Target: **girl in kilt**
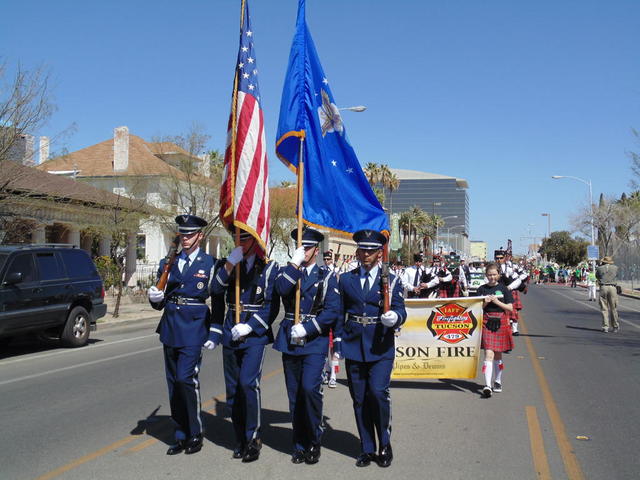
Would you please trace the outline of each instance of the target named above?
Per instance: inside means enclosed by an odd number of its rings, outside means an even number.
[[[491,396],[493,392],[502,392],[502,376],[503,368],[502,353],[513,349],[513,341],[510,323],[510,314],[514,310],[512,293],[504,284],[499,283],[500,269],[496,263],[489,263],[484,271],[488,282],[477,289],[477,296],[485,296],[483,304],[483,323],[481,347],[484,351],[484,361],[482,369],[485,379],[485,386],[481,392],[486,399]]]

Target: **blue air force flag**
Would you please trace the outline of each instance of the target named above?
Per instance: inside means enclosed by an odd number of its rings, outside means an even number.
[[[308,224],[333,230],[346,235],[365,228],[381,231],[389,231],[388,220],[365,176],[353,148],[348,141],[344,124],[318,57],[313,41],[305,21],[305,1],[300,0],[295,33],[282,95],[277,136],[276,155],[296,174],[299,163],[300,137],[304,136],[303,160],[304,170],[303,220]]]

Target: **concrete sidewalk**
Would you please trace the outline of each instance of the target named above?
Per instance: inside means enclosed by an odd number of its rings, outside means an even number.
[[[116,297],[107,293],[104,300],[107,305],[107,311],[106,315],[97,321],[99,327],[137,321],[154,320],[159,320],[162,314],[161,311],[154,310],[146,299],[146,297],[142,298],[126,296],[122,296],[118,317],[113,317],[113,313],[115,309],[116,301]],[[143,299],[145,301],[137,301]]]

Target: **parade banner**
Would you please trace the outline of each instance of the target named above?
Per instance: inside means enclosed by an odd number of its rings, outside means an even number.
[[[463,297],[459,298],[424,299],[405,299],[407,319],[397,337],[395,344],[395,360],[391,379],[464,378],[475,378],[479,361],[483,312],[482,308],[484,297]]]

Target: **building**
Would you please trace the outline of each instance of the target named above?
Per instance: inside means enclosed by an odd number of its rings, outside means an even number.
[[[482,261],[486,261],[488,259],[487,254],[488,256],[488,246],[487,242],[483,241],[470,241],[470,256],[472,260]]]
[[[385,209],[391,214],[410,210],[413,206],[417,206],[428,213],[440,216],[445,222],[444,226],[439,228],[437,243],[444,251],[451,250],[461,251],[464,255],[469,255],[469,213],[468,182],[464,179],[419,171],[399,169],[390,169],[400,182],[398,189],[392,192],[385,191]]]
[[[41,163],[38,169],[62,176],[70,176],[83,183],[87,183],[99,189],[152,206],[158,214],[141,223],[135,233],[138,270],[140,275],[147,276],[154,271],[160,259],[164,257],[175,234],[174,216],[186,212],[196,201],[197,211],[192,212],[209,220],[217,216],[219,183],[208,177],[209,166],[206,159],[197,157],[171,142],[148,142],[137,136],[130,134],[126,126],[115,128],[113,138]],[[228,235],[221,227],[210,230],[208,239],[203,246],[206,251],[219,258],[222,243],[226,242]],[[184,165],[192,166],[191,170],[185,171]]]

